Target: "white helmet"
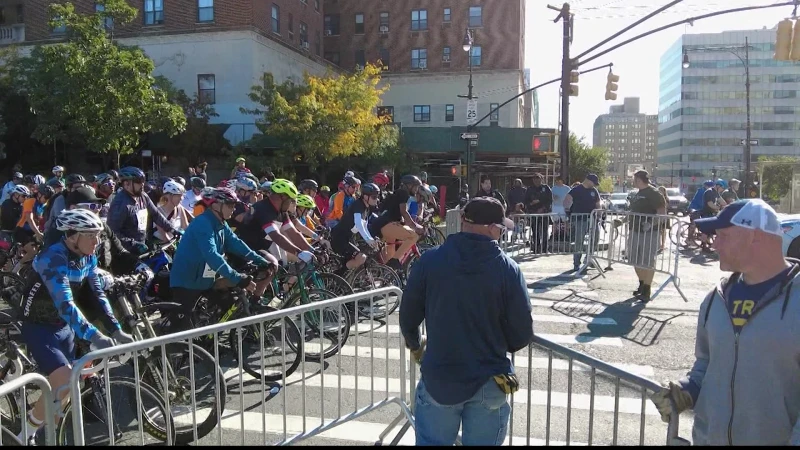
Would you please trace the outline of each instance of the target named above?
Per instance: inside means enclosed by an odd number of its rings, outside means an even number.
[[[29,197],[32,195],[31,192],[28,187],[22,184],[19,184],[14,187],[12,191],[12,194],[17,194]]]
[[[52,173],[55,174],[58,172],[62,172],[62,174],[65,170],[63,166],[54,166],[52,169]]]
[[[271,188],[272,182],[268,180],[266,180],[260,185],[259,189],[262,191],[269,191]]]
[[[103,223],[98,215],[90,210],[80,209],[64,209],[59,215],[56,220],[56,228],[60,231],[68,231],[87,232],[100,231],[104,228]]]
[[[177,182],[173,181],[167,181],[164,185],[162,190],[164,194],[170,194],[183,195],[186,189]]]

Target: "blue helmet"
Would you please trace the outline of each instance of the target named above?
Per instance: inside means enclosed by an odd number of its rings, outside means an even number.
[[[125,180],[144,181],[146,178],[145,173],[140,169],[136,167],[128,166],[120,169],[119,174],[120,181]]]
[[[714,185],[714,181],[712,180],[707,180],[703,183],[704,187],[713,187]]]
[[[258,184],[250,178],[244,177],[239,177],[235,183],[236,189],[241,189],[247,191],[254,191],[258,189]]]
[[[726,181],[722,179],[717,179],[715,183],[715,186],[720,186],[724,189],[727,189],[728,186]]]

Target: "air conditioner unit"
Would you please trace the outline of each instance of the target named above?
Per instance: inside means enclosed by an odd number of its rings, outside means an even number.
[[[306,50],[310,49],[309,48],[309,43],[307,41],[303,41],[302,43],[301,41],[301,46]]]
[[[379,28],[379,32],[382,34],[387,34],[389,31],[389,27],[386,25],[381,25]]]
[[[444,62],[450,62],[450,55],[443,55],[442,60]]]
[[[332,31],[330,30],[325,30],[325,36],[330,36],[332,35]]]

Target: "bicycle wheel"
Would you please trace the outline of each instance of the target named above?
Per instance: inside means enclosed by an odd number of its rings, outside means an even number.
[[[669,232],[670,240],[672,244],[679,248],[684,244],[681,242],[684,231],[684,227],[688,226],[687,222],[677,221],[670,227]]]
[[[11,432],[14,437],[22,430],[22,419],[20,410],[17,399],[16,392],[12,392],[0,398],[0,426],[2,426],[3,430]],[[20,444],[6,443],[6,438],[4,434],[3,438],[2,445],[18,445]],[[3,381],[0,381],[0,385],[2,385]]]
[[[263,349],[261,349],[261,325],[253,325],[244,327],[242,331],[242,367],[244,371],[259,380],[270,381],[278,381],[291,375],[298,367],[302,358],[303,340],[300,336],[300,331],[294,321],[288,318],[267,321],[263,322]],[[239,360],[239,338],[236,329],[232,329],[229,334],[229,344],[234,353],[234,358]],[[252,313],[258,315],[278,310],[266,306],[250,307],[258,309]]]
[[[84,441],[86,445],[152,445],[170,441],[175,444],[175,417],[168,417],[163,398],[158,394],[154,388],[143,382],[128,378],[120,377],[110,378],[108,387],[103,386],[103,376],[95,380],[87,379],[89,386],[81,392],[82,426],[84,433]],[[63,410],[63,416],[56,429],[56,443],[60,446],[68,446],[75,445],[73,433],[73,409],[68,399]],[[113,436],[109,434],[108,416],[110,404]]]
[[[305,333],[302,350],[306,358],[313,361],[319,361],[321,355],[325,360],[337,354],[340,348],[344,346],[349,336],[351,324],[350,316],[344,306],[324,307],[320,321],[320,310],[307,311],[303,316],[305,325],[301,326],[301,319],[299,315],[292,318],[300,330],[301,335]],[[318,289],[305,289],[306,299],[302,298],[303,292],[298,292],[288,304],[297,305],[317,302],[337,298],[335,294],[329,291]],[[288,340],[287,345],[292,346],[292,342]],[[293,351],[299,350],[293,347]],[[320,340],[319,344],[314,341]]]
[[[352,277],[352,284],[356,292],[365,292],[386,287],[395,286],[403,289],[403,282],[398,274],[392,269],[386,265],[375,262],[368,262],[356,271]],[[385,297],[374,298],[372,304],[372,310],[370,311],[370,303],[369,299],[363,300],[359,302],[360,315],[368,318],[377,319],[382,319],[388,316],[396,310],[400,302],[399,296],[392,294]],[[410,260],[414,258],[410,258],[408,263],[413,264]]]
[[[333,273],[316,272],[315,274],[307,278],[307,287],[311,289],[321,289],[329,291],[340,297],[350,295],[355,292],[352,286],[342,277]]]
[[[167,344],[163,347],[166,351],[166,358],[171,370],[167,371],[167,380],[170,397],[170,410],[176,421],[175,429],[176,433],[175,444],[187,444],[194,440],[193,420],[197,420],[197,435],[199,439],[207,435],[216,427],[218,420],[218,410],[224,411],[227,393],[224,375],[211,354],[197,344],[192,344],[194,361],[190,360],[189,347],[186,342]],[[158,346],[151,349],[146,358],[142,356],[139,365],[141,379],[163,395],[164,389],[164,381],[162,347]],[[194,384],[192,384],[190,363],[194,365]],[[217,384],[221,391],[217,393]],[[194,406],[191,400],[194,394]],[[196,407],[193,417],[193,406]]]

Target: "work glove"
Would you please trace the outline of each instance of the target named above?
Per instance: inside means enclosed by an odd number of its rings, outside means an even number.
[[[121,330],[116,330],[112,335],[112,337],[117,344],[125,344],[130,343],[136,341],[131,335],[126,333]]]
[[[93,351],[113,347],[115,344],[113,339],[109,337],[104,335],[98,331],[90,340],[90,349]]]
[[[670,419],[670,415],[673,413],[679,414],[693,407],[693,400],[690,394],[682,389],[680,385],[672,382],[662,384],[664,387],[650,396],[651,401],[653,401],[661,416],[663,422],[668,423]],[[676,409],[674,412],[672,405],[673,401]]]
[[[297,255],[299,259],[305,263],[309,263],[313,261],[314,257],[314,254],[309,251],[302,251]]]
[[[426,342],[427,340],[425,335],[420,335],[420,344],[419,348],[415,350],[411,350],[411,354],[414,360],[417,364],[421,364],[425,352],[426,346]]]

